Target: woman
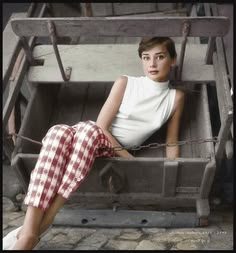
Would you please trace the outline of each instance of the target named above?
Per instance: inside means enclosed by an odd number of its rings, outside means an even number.
[[[184,104],[184,94],[181,90],[170,89],[168,77],[171,67],[176,64],[176,52],[174,42],[169,38],[163,37],[143,38],[139,45],[138,52],[141,59],[145,76],[138,77],[124,76],[119,77],[115,82],[108,97],[99,114],[96,123],[91,121],[81,122],[73,126],[57,125],[49,129],[43,140],[43,145],[36,165],[31,174],[31,178],[25,202],[28,206],[23,226],[9,233],[3,240],[3,249],[28,250],[32,249],[38,244],[40,237],[51,225],[58,211],[64,204],[72,192],[76,190],[89,172],[96,157],[101,156],[118,156],[132,159],[132,155],[125,149],[111,149],[115,147],[140,145],[168,120],[166,142],[173,143],[178,142],[179,126]],[[175,158],[180,156],[179,146],[166,146],[166,157]],[[106,147],[109,149],[99,149],[99,147]]]

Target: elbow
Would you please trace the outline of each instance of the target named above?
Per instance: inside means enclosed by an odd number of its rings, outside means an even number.
[[[176,146],[172,147],[167,147],[166,150],[166,158],[173,159],[180,157],[180,150],[179,146]]]

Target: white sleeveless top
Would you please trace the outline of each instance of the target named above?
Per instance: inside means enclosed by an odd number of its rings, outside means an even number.
[[[131,146],[140,145],[147,139],[167,121],[170,116],[173,109],[176,91],[175,89],[169,89],[169,81],[163,82],[156,82],[147,77],[137,77],[127,76],[128,79],[126,89],[118,112],[111,125],[110,130],[112,134],[122,146]]]

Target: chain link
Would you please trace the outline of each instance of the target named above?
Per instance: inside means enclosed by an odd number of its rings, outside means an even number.
[[[188,140],[180,141],[172,143],[151,143],[146,145],[132,146],[119,146],[111,148],[105,147],[100,147],[99,150],[104,150],[106,151],[112,149],[115,151],[129,150],[136,151],[143,149],[156,149],[162,147],[170,147],[187,145],[195,143],[198,144],[206,143],[207,142],[211,142],[215,143],[219,142],[218,137],[211,137],[213,138],[200,139]],[[14,136],[21,138],[36,144],[41,145],[43,144],[30,138],[14,133],[15,134],[11,133],[13,134],[9,134],[6,138],[10,139],[11,138]]]
[[[219,141],[217,136],[212,138],[200,139],[190,140],[180,141],[173,143],[151,143],[146,145],[134,146],[112,147],[114,148],[111,148],[115,151],[130,150],[136,151],[147,148],[148,149],[154,149],[162,147],[166,147],[166,146],[170,147],[187,145],[195,143],[198,144],[209,142],[217,143]],[[102,147],[99,149],[104,149],[108,150],[110,149],[106,147]]]

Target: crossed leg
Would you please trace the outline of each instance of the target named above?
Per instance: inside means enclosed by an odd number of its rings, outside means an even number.
[[[96,156],[113,156],[112,152],[108,150],[99,153],[98,148],[102,146],[111,147],[111,144],[100,128],[93,123],[89,121],[87,122],[82,122],[72,127],[64,125],[57,125],[51,128],[43,140],[43,145],[37,162],[35,168],[31,174],[31,179],[25,201],[28,206],[23,226],[19,232],[17,241],[13,249],[24,250],[33,249],[39,240],[39,236],[51,225],[58,211],[64,204],[72,192],[76,190],[85,178],[91,168]]]

